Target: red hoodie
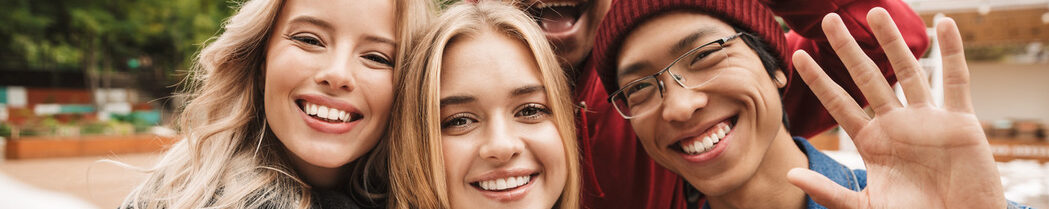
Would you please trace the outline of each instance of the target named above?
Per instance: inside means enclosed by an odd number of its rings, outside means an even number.
[[[607,101],[607,93],[600,80],[593,64],[587,63],[577,78],[573,95],[579,110],[579,144],[582,150],[583,188],[583,208],[603,209],[608,208],[648,208],[652,209],[685,208],[684,188],[687,183],[677,175],[659,165],[649,158],[637,139],[628,121],[622,118]],[[832,12],[839,14],[857,42],[880,68],[890,83],[895,83],[896,79],[888,60],[867,24],[866,15],[871,8],[884,7],[894,19],[906,42],[916,57],[921,55],[929,45],[925,25],[918,15],[900,0],[876,0],[870,1],[844,0],[768,0],[763,2],[793,30],[786,35],[789,51],[802,49],[810,53],[832,78],[865,107],[866,103],[845,68],[828,43],[820,26],[823,16]],[[783,96],[783,104],[790,121],[792,135],[809,137],[836,126],[835,122],[800,78],[798,74],[793,74]],[[785,68],[793,68],[791,63],[783,63]]]

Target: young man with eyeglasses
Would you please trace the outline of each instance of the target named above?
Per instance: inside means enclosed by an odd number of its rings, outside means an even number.
[[[810,55],[799,49],[789,61],[791,48],[778,32],[778,26],[760,23],[772,21],[772,16],[756,2],[744,0],[718,1],[623,1],[613,5],[598,33],[592,59],[616,112],[630,123],[646,153],[661,165],[678,174],[708,199],[703,208],[938,208],[1006,208],[1023,207],[1005,200],[998,174],[985,137],[973,113],[968,94],[968,75],[957,29],[952,20],[938,23],[938,34],[943,43],[946,95],[944,108],[934,106],[921,69],[888,11],[880,8],[871,9],[866,18],[890,65],[896,69],[908,101],[905,107],[894,96],[887,80],[878,72],[885,68],[873,61],[853,38],[840,16],[831,13],[823,18],[822,27],[829,45],[839,57],[876,114],[873,118],[865,114],[858,103],[820,68]],[[799,74],[831,114],[854,139],[868,170],[851,170],[831,159],[788,130],[783,103],[794,98],[780,91],[792,82],[793,66],[798,66]],[[699,207],[701,203],[691,202],[689,207]]]
[[[598,24],[602,22],[613,0],[526,0],[521,2],[522,8],[534,15],[555,47],[564,67],[575,83],[574,90],[575,103],[579,108],[579,131],[582,161],[584,191],[583,196],[584,208],[685,208],[684,181],[674,173],[659,165],[644,153],[627,121],[622,118],[606,100],[607,94],[592,65],[587,64]],[[922,20],[900,0],[870,1],[846,0],[760,0],[761,6],[767,6],[793,29],[784,39],[794,48],[815,49],[814,57],[822,63],[838,63],[828,67],[828,72],[850,92],[857,92],[856,88],[844,73],[844,69],[817,28],[811,27],[818,24],[821,15],[835,11],[846,17],[844,21],[850,28],[860,29],[854,34],[869,54],[882,66],[887,66],[887,62],[869,32],[862,30],[869,27],[863,19],[866,10],[876,6],[885,8],[897,16],[898,24],[904,29],[904,36],[913,53],[920,54],[928,44]],[[795,82],[784,89],[785,94],[797,99],[784,101],[784,106],[792,124],[789,131],[802,136],[811,136],[833,127],[834,122],[803,83]],[[757,24],[779,25],[772,21],[755,19],[750,21]],[[891,69],[881,72],[894,82]],[[787,80],[797,80],[796,76]]]
[[[655,162],[646,154],[629,123],[607,102],[608,92],[598,78],[594,62],[583,63],[583,59],[574,59],[573,54],[560,52],[586,50],[588,59],[591,44],[556,45],[571,48],[558,50],[560,57],[567,59],[563,66],[573,74],[575,103],[579,108],[579,129],[584,185],[583,197],[584,207],[597,209],[606,208],[651,208],[655,209],[684,208],[688,206],[686,199],[701,201],[701,195],[693,192],[687,199],[685,193],[688,184],[676,174]],[[779,36],[776,42],[792,49],[805,49],[813,53],[813,57],[825,66],[827,71],[836,82],[842,84],[848,92],[859,92],[855,86],[819,28],[820,17],[828,13],[835,12],[841,14],[844,22],[864,50],[883,69],[882,74],[895,83],[894,71],[888,70],[888,61],[874,39],[864,18],[868,9],[881,6],[893,14],[911,52],[916,55],[922,54],[929,44],[922,20],[901,0],[870,1],[854,0],[748,0],[757,3],[748,5],[781,17],[792,31],[785,34],[776,21],[769,18],[737,18],[732,21],[761,26],[769,29],[769,36]],[[783,107],[790,125],[788,129],[794,135],[809,137],[835,126],[835,122],[802,82],[787,82],[801,79],[797,75],[785,74],[787,85],[782,91],[784,95]],[[695,6],[673,7],[654,2],[634,8],[657,6],[659,10],[732,10],[742,14],[748,13],[751,8],[732,8],[720,6],[732,1],[710,1],[710,6]],[[609,0],[596,0],[583,3],[590,13],[600,12],[603,16],[608,10]],[[611,5],[622,4],[633,1],[617,0]],[[532,1],[526,1],[525,5],[538,5]],[[543,1],[552,5],[561,1]],[[859,99],[861,105],[866,105],[866,100]],[[597,23],[592,20],[588,20],[591,26]],[[591,33],[597,30],[579,30]],[[699,3],[708,1],[693,1]]]

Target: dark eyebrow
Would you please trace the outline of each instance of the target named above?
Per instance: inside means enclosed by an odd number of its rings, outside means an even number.
[[[712,27],[702,27],[689,34],[675,43],[668,51],[668,55],[666,56],[676,57],[695,46],[694,42],[705,36],[706,36],[715,32],[715,29]],[[646,68],[651,67],[651,64],[646,62],[639,62],[637,63],[633,63],[622,68],[618,70],[617,76],[621,77],[627,75],[636,73],[636,72]]]
[[[439,104],[440,102],[440,107],[442,108],[448,105],[455,105],[473,102],[477,100],[476,97],[470,96],[461,95],[457,95],[455,96],[451,96],[440,99]]]
[[[320,27],[325,30],[332,30],[334,27],[328,22],[318,18],[310,16],[298,16],[290,21],[290,23],[300,23],[311,24]]]
[[[696,41],[700,38],[708,35],[714,32],[714,29],[711,27],[703,27],[693,32],[681,39],[668,51],[668,55],[676,57],[681,54],[695,46],[694,43]]]
[[[626,75],[637,73],[639,71],[643,69],[651,66],[651,64],[647,62],[641,61],[643,62],[633,63],[625,67],[618,70],[617,77],[622,77]]]
[[[545,87],[541,85],[531,85],[533,86],[528,86],[522,87],[515,89],[511,92],[511,97],[513,97],[544,91]]]

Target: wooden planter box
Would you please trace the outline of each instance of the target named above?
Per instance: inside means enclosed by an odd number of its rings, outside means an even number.
[[[1019,159],[1037,160],[1042,163],[1049,162],[1049,143],[1043,139],[1034,140],[1030,140],[1007,138],[990,138],[989,141],[993,155],[996,161],[1003,162]]]
[[[54,157],[69,157],[132,153],[156,152],[164,150],[176,141],[172,138],[163,137],[154,135],[130,135],[126,136],[86,136],[64,137],[49,136],[45,137],[23,137],[8,140],[5,149],[5,159],[11,159],[41,158]]]

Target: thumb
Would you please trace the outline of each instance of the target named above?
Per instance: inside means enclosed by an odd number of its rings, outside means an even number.
[[[801,189],[811,197],[816,202],[828,208],[847,209],[860,208],[862,202],[860,193],[853,191],[841,186],[819,173],[803,168],[793,168],[787,174],[788,181]]]

